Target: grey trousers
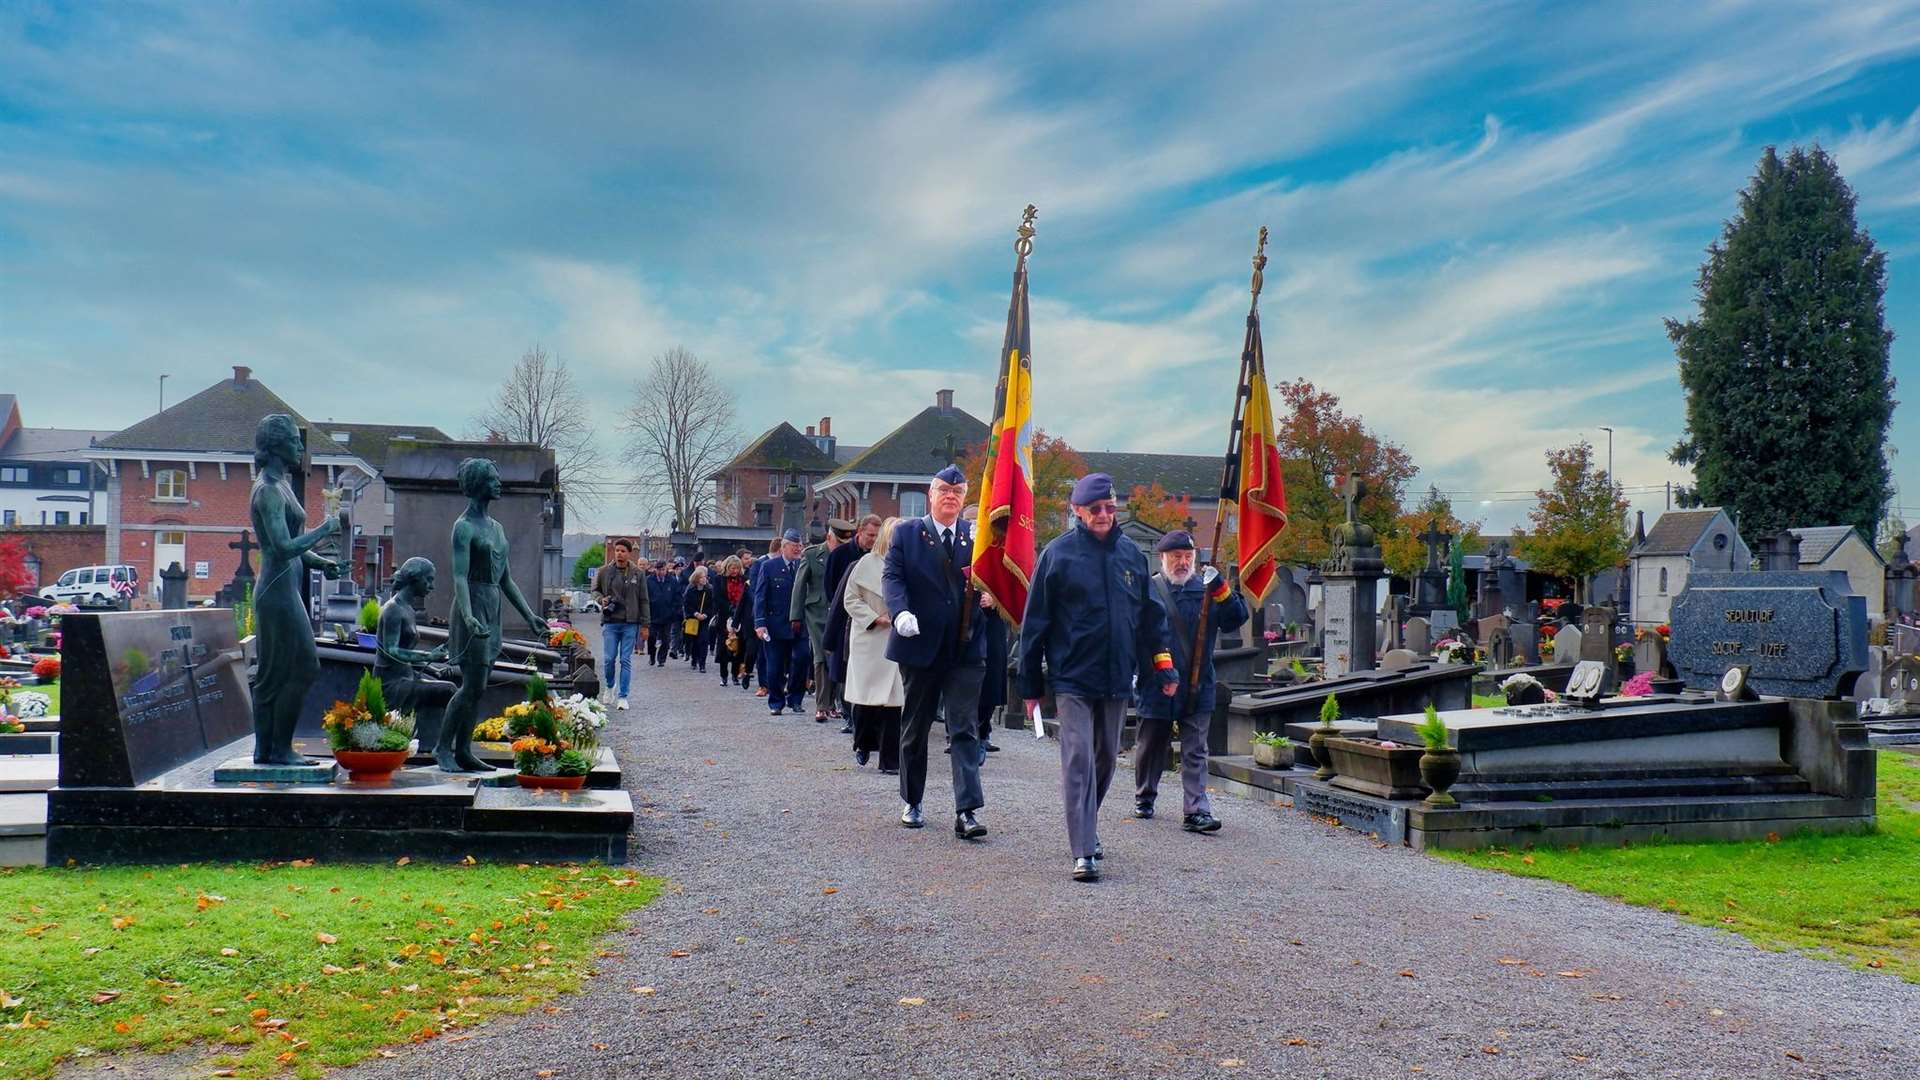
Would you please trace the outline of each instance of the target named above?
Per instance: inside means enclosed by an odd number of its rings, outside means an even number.
[[[1206,787],[1208,772],[1208,735],[1212,713],[1197,713],[1181,717],[1178,722],[1181,735],[1181,772],[1184,815],[1212,814]],[[1141,717],[1135,748],[1136,803],[1151,805],[1156,801],[1161,777],[1171,751],[1173,719]]]
[[[1098,845],[1098,812],[1113,778],[1127,700],[1122,698],[1088,698],[1065,694],[1056,694],[1056,711],[1061,749],[1062,790],[1068,836],[1074,859],[1090,857]]]
[[[981,754],[976,745],[975,714],[985,668],[978,664],[927,669],[901,665],[904,690],[900,743],[900,791],[904,804],[919,806],[925,794],[930,728],[936,719],[945,719],[951,752],[949,759],[956,813],[983,808],[984,796],[979,774]]]

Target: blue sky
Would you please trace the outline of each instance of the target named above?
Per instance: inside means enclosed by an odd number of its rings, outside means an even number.
[[[1549,449],[1613,426],[1616,471],[1641,509],[1658,510],[1684,408],[1661,318],[1689,315],[1696,269],[1764,145],[1821,142],[1859,191],[1861,220],[1889,255],[1894,368],[1908,397],[1920,383],[1920,282],[1906,271],[1920,249],[1920,7],[1914,4],[1282,5],[1256,3],[655,5],[307,4],[59,5],[0,1],[0,388],[19,393],[30,424],[116,428],[151,412],[161,371],[174,401],[244,363],[309,416],[464,427],[517,356],[538,341],[594,388],[596,421],[611,452],[619,408],[651,356],[679,344],[732,373],[744,432],[831,415],[844,441],[870,442],[950,385],[964,408],[986,414],[1021,206],[1041,207],[1032,273],[1037,419],[1083,448],[1217,452],[1231,396],[1254,233],[1273,230],[1263,310],[1270,374],[1312,378],[1413,454],[1423,476],[1498,531],[1522,519]],[[1920,453],[1895,459],[1902,504],[1920,521]],[[582,525],[658,523],[616,499]],[[1893,444],[1913,443],[1920,418],[1897,410]]]

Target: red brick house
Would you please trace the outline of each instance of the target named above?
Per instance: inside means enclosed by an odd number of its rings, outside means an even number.
[[[251,524],[249,507],[254,474],[253,435],[260,418],[273,413],[289,413],[306,431],[312,468],[302,498],[311,528],[324,510],[323,488],[343,486],[363,500],[354,502],[355,538],[352,575],[365,587],[377,587],[394,565],[386,532],[391,520],[377,466],[368,456],[383,462],[388,444],[401,438],[446,439],[436,428],[311,422],[241,366],[234,366],[233,376],[96,443],[87,455],[108,473],[98,521],[105,526],[105,562],[135,564],[149,588],[168,564],[178,561],[188,573],[188,597],[194,601],[209,598],[235,576],[240,552],[230,547]]]

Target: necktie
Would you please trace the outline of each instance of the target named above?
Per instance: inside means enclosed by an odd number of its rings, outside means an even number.
[[[948,560],[951,561],[955,555],[954,537],[951,529],[943,529],[943,540]]]

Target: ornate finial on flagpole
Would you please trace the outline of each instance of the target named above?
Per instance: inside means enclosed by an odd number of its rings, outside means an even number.
[[[1032,249],[1032,239],[1036,231],[1033,224],[1038,212],[1036,207],[1030,204],[1024,208],[1021,224],[1018,229],[1018,238],[1015,245],[1015,249],[1021,263],[1025,261]]]
[[[1268,227],[1262,226],[1259,231],[1257,251],[1253,259],[1254,270],[1251,285],[1252,295],[1256,301],[1263,288],[1263,272],[1267,262],[1264,252],[1268,238]]]

